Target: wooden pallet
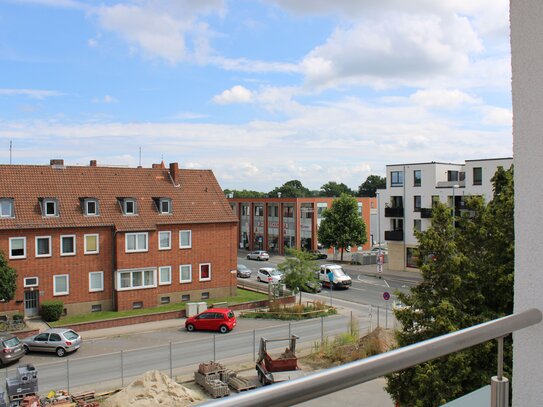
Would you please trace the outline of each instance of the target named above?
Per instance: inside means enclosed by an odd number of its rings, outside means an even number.
[[[239,392],[245,391],[256,388],[256,385],[252,384],[250,384],[248,379],[241,377],[237,377],[233,376],[235,377],[230,377],[228,381],[228,385],[236,391]]]

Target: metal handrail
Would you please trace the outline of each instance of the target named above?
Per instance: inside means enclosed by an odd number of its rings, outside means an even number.
[[[217,400],[202,404],[209,407],[216,406],[226,407],[273,406],[290,406],[347,388],[437,358],[450,354],[493,339],[505,336],[513,332],[536,324],[542,321],[543,315],[539,309],[529,309],[524,311],[424,341],[371,357],[322,371],[305,377],[264,387],[227,399]]]

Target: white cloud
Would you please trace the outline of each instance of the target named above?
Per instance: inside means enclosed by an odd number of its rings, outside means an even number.
[[[172,116],[172,119],[177,120],[191,120],[207,118],[209,116],[208,115],[191,112],[181,112]]]
[[[44,99],[48,97],[61,96],[65,94],[57,91],[46,90],[32,89],[18,89],[2,88],[0,91],[0,95],[11,96],[26,96],[33,99]]]
[[[416,104],[428,107],[447,108],[452,109],[457,108],[465,104],[478,104],[482,103],[481,99],[471,96],[468,94],[457,89],[446,89],[435,88],[429,89],[419,90],[410,96],[410,100]]]
[[[108,104],[117,103],[118,101],[117,99],[110,95],[105,95],[104,97],[100,98],[96,98],[92,99],[92,102],[95,103],[99,103]]]
[[[482,108],[483,114],[483,118],[482,120],[483,124],[493,126],[504,126],[508,127],[512,126],[513,119],[512,110],[498,107],[487,106]]]
[[[240,85],[236,85],[230,89],[224,90],[221,94],[214,96],[213,101],[218,104],[248,103],[252,101],[252,92],[248,89]]]
[[[92,39],[88,39],[87,44],[89,47],[94,48],[98,47],[98,41],[96,39],[90,38]]]

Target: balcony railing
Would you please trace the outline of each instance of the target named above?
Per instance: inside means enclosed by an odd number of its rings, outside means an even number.
[[[403,218],[404,216],[404,208],[402,207],[385,207],[385,217],[392,217]]]
[[[420,210],[420,214],[421,218],[431,218],[432,216],[432,208],[421,208]]]
[[[403,238],[404,234],[403,230],[396,230],[392,231],[385,231],[385,240],[390,241],[403,241]]]
[[[202,404],[209,407],[215,406],[228,407],[258,407],[262,406],[273,407],[289,406],[313,399],[369,381],[379,377],[423,363],[497,338],[501,338],[513,332],[541,322],[543,317],[541,311],[536,308],[521,312],[464,329],[371,357],[326,370],[301,378],[264,387],[257,390],[247,392],[230,399],[223,399]],[[499,371],[497,376],[492,378],[493,392],[495,381],[508,385],[507,379],[503,380]],[[503,405],[504,400],[498,400],[494,405]]]

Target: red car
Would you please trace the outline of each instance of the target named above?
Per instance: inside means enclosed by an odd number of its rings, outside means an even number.
[[[237,325],[237,321],[233,311],[229,309],[215,309],[211,308],[197,315],[189,317],[185,322],[185,327],[187,331],[192,332],[196,330],[201,330],[218,331],[221,333],[226,333],[232,330]]]

